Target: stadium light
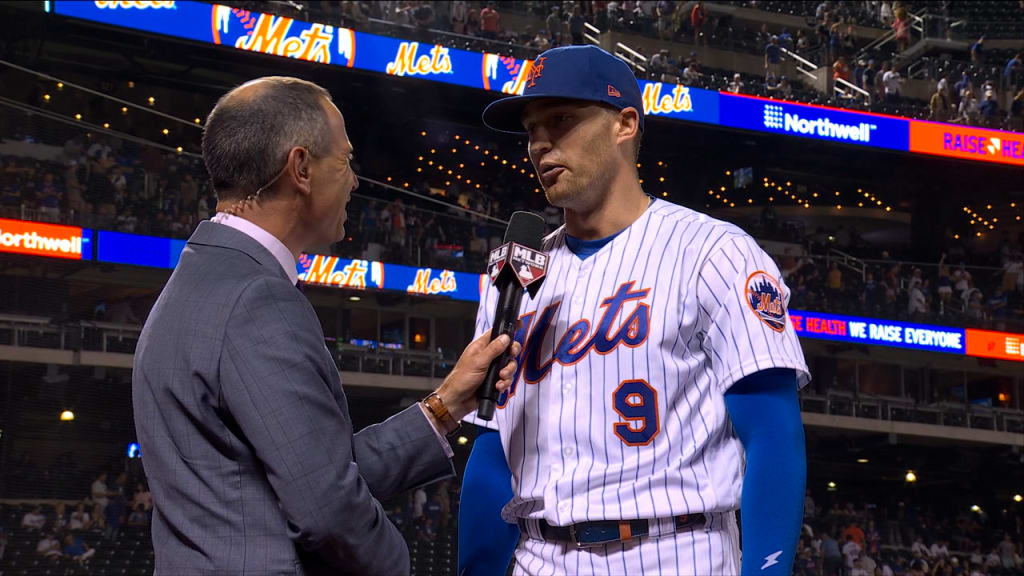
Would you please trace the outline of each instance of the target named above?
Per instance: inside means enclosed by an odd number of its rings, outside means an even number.
[[[44,101],[49,102],[51,98],[52,97],[48,94],[44,94],[43,97]]]
[[[358,302],[362,299],[358,296],[354,295],[349,297],[349,301],[354,302]]]
[[[73,421],[75,417],[74,413],[70,410],[64,410],[60,415],[60,420],[63,422],[68,422]]]
[[[149,105],[151,106],[155,104],[155,98],[151,96],[147,99]]]
[[[1016,494],[1013,496],[1013,500],[1018,503],[1022,502],[1024,499],[1021,494]]]
[[[832,492],[836,491],[837,487],[836,483],[834,481],[830,481],[827,485],[828,491]]]
[[[858,458],[857,461],[857,463],[864,464],[869,463],[869,459],[865,458]]]
[[[905,476],[905,481],[908,483],[914,483],[917,481],[917,477],[913,470],[908,470]]]
[[[466,436],[460,436],[456,439],[459,445],[464,445],[468,444],[469,440]]]
[[[975,504],[970,507],[971,512],[979,513],[982,511],[980,507],[976,504]]]

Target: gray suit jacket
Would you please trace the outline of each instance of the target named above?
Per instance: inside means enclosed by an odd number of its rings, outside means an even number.
[[[306,574],[396,575],[409,573],[408,548],[377,500],[453,474],[453,468],[427,419],[417,405],[354,435],[339,373],[325,344],[320,324],[308,300],[292,285],[276,259],[253,238],[226,226],[203,221],[192,236],[145,324],[134,359],[133,402],[138,441],[154,501],[152,530],[157,575],[179,576],[224,574],[254,576]]]

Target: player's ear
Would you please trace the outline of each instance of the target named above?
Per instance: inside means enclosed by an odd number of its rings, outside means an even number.
[[[619,111],[616,123],[616,140],[618,144],[631,143],[633,139],[640,137],[640,115],[636,108],[628,107]]]

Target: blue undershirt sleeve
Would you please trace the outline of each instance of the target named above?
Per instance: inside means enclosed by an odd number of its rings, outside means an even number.
[[[512,499],[511,474],[504,453],[499,432],[480,427],[464,473],[459,511],[458,550],[458,575],[463,576],[490,576],[498,574],[505,574],[519,539],[519,529],[517,525],[506,523],[501,517],[501,509]]]
[[[802,525],[806,469],[805,440],[799,405],[796,372],[791,369],[771,369],[752,374],[735,383],[725,394],[725,403],[734,428],[745,449],[746,461],[741,507],[742,529],[742,576],[787,576],[791,574],[797,542]]]

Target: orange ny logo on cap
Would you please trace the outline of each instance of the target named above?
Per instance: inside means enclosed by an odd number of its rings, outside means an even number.
[[[535,80],[542,75],[544,66],[543,61],[547,58],[541,55],[533,64],[528,72],[527,80],[528,82],[527,87],[535,87]]]
[[[613,86],[609,84],[608,86],[607,84],[607,92],[608,96],[615,97],[621,97],[621,93]]]

